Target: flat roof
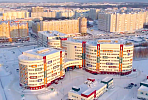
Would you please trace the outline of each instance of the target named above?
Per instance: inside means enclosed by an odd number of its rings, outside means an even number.
[[[104,82],[108,82],[114,78],[107,77],[102,80]]]
[[[144,81],[140,83],[148,84],[148,80]]]
[[[66,34],[58,32],[59,31],[39,31],[39,33],[47,36],[47,37],[51,37],[56,36],[54,37],[61,36],[68,36]]]
[[[95,84],[90,85],[90,88],[89,88],[82,93],[83,94],[88,95],[95,91],[96,89],[96,91],[101,89],[102,87],[106,85],[107,84],[101,83],[97,84],[93,85]]]
[[[83,38],[79,39],[81,38],[77,39],[76,37],[73,38],[68,38],[67,41],[72,42],[79,43],[83,43],[81,42],[86,41],[86,44],[94,46],[97,46],[97,44],[124,44],[125,46],[128,45],[126,46],[133,45],[133,43],[131,42],[122,41],[113,39],[112,40],[110,39],[101,39],[91,40]],[[74,38],[75,38],[75,39],[74,40]]]
[[[60,51],[60,50],[55,49],[51,48],[40,47],[38,48],[26,51],[24,52],[27,53],[35,55],[44,56],[52,54]]]
[[[137,90],[140,91],[138,90],[143,91],[147,91],[148,93],[148,87],[141,85],[143,86],[139,86],[141,87]]]
[[[106,85],[106,84],[98,82],[99,81],[95,81],[94,83],[93,81],[91,85],[90,83],[90,87],[88,84],[84,84],[84,83],[76,87],[81,89],[78,91],[79,92],[72,90],[68,91],[74,93],[81,95],[82,94],[88,95],[95,91],[96,89],[96,91],[100,89],[104,86]]]
[[[19,59],[22,60],[40,60],[45,56],[55,53],[61,51],[61,50],[59,50],[51,48],[39,47],[40,48],[33,49],[23,52],[23,54],[19,56]],[[33,55],[35,56],[26,55],[29,54]],[[63,51],[64,50],[62,50],[62,51]],[[28,54],[25,54],[26,53]]]

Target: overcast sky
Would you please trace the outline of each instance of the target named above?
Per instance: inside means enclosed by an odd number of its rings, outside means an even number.
[[[28,1],[35,2],[43,2],[41,1],[45,2],[47,1],[48,2],[96,2],[94,1],[99,2],[147,2],[148,4],[148,0],[0,0],[0,2],[9,1],[15,1],[19,2],[17,1],[24,2],[30,2]]]

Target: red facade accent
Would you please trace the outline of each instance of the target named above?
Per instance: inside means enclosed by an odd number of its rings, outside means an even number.
[[[99,73],[95,71],[90,71],[92,70],[84,69],[88,72],[94,74],[110,74],[123,75],[127,75],[131,73],[132,71],[133,70],[126,72],[113,72],[101,71]]]
[[[46,63],[46,56],[43,57],[44,63]]]
[[[37,79],[37,76],[30,76],[30,79]]]
[[[87,80],[94,82],[95,80],[96,79],[87,78]]]
[[[67,38],[61,38],[61,40],[67,40]]]
[[[62,51],[60,51],[60,58],[62,58]]]
[[[45,87],[45,85],[40,85],[42,86],[30,87],[26,88],[32,90],[37,90],[41,89]],[[47,84],[47,87],[54,83],[56,80],[60,80],[64,78],[65,76],[64,74],[63,76],[54,80]],[[21,83],[20,86],[23,86]]]
[[[96,90],[94,91],[88,95],[82,94],[80,95],[87,98],[94,94],[94,99],[96,96]]]
[[[97,44],[97,50],[100,50],[100,44]],[[98,49],[98,47],[99,47],[99,48]]]

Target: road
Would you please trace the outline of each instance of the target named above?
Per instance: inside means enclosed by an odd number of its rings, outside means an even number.
[[[33,45],[37,45],[37,43],[32,43],[34,42],[28,43],[30,42],[26,43],[22,43],[10,44],[4,44],[6,45],[2,44],[4,45],[0,44],[0,48],[4,48],[17,47],[28,46]]]

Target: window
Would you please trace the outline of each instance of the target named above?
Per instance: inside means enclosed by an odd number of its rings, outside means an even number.
[[[77,98],[76,96],[72,95],[72,97]]]

